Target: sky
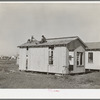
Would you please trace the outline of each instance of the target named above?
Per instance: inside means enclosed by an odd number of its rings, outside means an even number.
[[[67,37],[68,36],[78,36],[85,42],[100,42],[100,3],[0,3],[0,55],[8,55],[6,56],[12,55],[16,55],[18,52],[18,48],[16,47],[24,43],[33,35],[37,40],[41,40],[41,36],[43,35],[47,38]]]

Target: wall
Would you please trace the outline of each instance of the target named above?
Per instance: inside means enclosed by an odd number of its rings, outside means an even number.
[[[74,50],[74,70],[70,72],[73,73],[80,73],[85,72],[85,49],[81,46],[78,47],[78,48]],[[77,66],[77,52],[83,52],[83,66]]]
[[[68,73],[68,62],[69,52],[67,48],[65,47],[54,47],[54,51],[53,55],[54,54],[53,58],[54,62],[53,65],[49,65],[49,56],[48,51],[49,53],[49,48],[47,47],[43,48],[45,47],[41,48],[43,47],[39,48],[41,47],[37,48],[29,48],[28,53],[25,48],[21,49],[23,48],[20,49],[19,58],[19,69],[22,70],[26,70],[26,54],[28,54],[28,66],[27,70],[30,71],[46,72],[53,73],[59,73],[63,74]],[[67,69],[65,69],[65,66],[67,66]]]
[[[43,72],[54,73],[65,73],[65,70],[63,66],[66,66],[66,47],[54,47],[53,56],[53,65],[49,65],[49,55],[48,51],[49,53],[49,48],[30,48],[29,51],[29,65],[28,70],[35,71]]]
[[[80,67],[77,67],[76,63],[77,61],[77,56],[76,56],[78,51],[80,52],[84,52],[84,56],[85,58],[85,51],[83,47],[81,46],[77,48],[77,50],[76,48],[74,52],[68,52],[70,51],[66,48],[68,47],[54,47],[54,54],[53,58],[54,62],[53,65],[49,65],[49,56],[48,51],[49,53],[49,48],[47,47],[43,48],[45,47],[31,48],[29,48],[28,53],[26,49],[27,48],[21,48],[19,51],[19,70],[26,70],[26,54],[28,54],[28,66],[27,70],[32,71],[44,72],[55,73],[67,74],[69,73],[68,69],[69,63],[69,54],[73,56],[74,57],[72,61],[71,60],[70,64],[74,64],[74,68],[72,72],[71,70],[71,73],[78,73],[83,72],[85,71],[85,67],[84,66]],[[85,59],[84,58],[84,63],[85,63]]]
[[[82,46],[84,49],[85,47],[82,42],[81,43],[79,39],[75,39],[77,40],[74,40],[67,44],[67,49],[68,47],[69,51],[73,51],[79,47]]]
[[[21,48],[19,51],[19,70],[26,70],[26,48]]]
[[[100,71],[100,51],[86,51],[85,54],[85,60],[86,64],[85,62],[85,68],[88,69],[99,69]],[[88,63],[88,52],[93,52],[93,63]]]
[[[65,68],[66,65],[68,69],[68,49],[65,47],[55,47],[54,50],[54,63],[55,64],[51,65],[48,66],[49,72],[55,73],[59,73],[63,74],[68,73],[68,70],[66,69]]]
[[[28,52],[29,52],[29,57],[28,70],[35,71],[43,72],[47,72],[48,60],[48,48],[30,48]]]

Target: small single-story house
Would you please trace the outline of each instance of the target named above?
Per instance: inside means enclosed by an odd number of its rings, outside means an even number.
[[[88,43],[85,43],[87,46],[85,54],[85,68],[87,69],[100,70],[100,42],[92,42]]]
[[[30,39],[25,43],[19,46],[19,70],[32,71],[42,72],[51,73],[69,74],[70,73],[84,73],[85,71],[85,50],[86,46],[84,42],[77,36],[73,36],[75,37],[70,37],[52,38],[46,39],[46,41],[42,43],[33,38]]]

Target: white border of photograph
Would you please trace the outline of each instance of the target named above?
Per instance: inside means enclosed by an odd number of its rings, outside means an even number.
[[[84,99],[100,99],[100,89],[0,89],[0,99],[81,99],[79,98]],[[0,2],[1,3],[100,3],[99,1],[62,1],[64,2],[60,1],[46,1],[48,2],[44,1],[32,1],[34,2],[25,1],[21,2],[17,1],[10,2],[12,1],[5,1]]]

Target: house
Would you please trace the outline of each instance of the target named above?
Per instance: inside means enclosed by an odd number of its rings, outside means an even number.
[[[51,73],[69,74],[72,73],[84,73],[85,71],[85,50],[86,46],[84,42],[77,36],[73,36],[75,37],[70,37],[52,38],[46,39],[46,41],[41,43],[41,42],[32,37],[31,40],[29,38],[27,42],[19,46],[19,70],[32,71],[42,72]]]
[[[95,70],[100,70],[100,42],[89,42],[91,43],[86,43],[87,46],[85,56],[85,65],[86,69],[88,69],[92,70],[90,69]]]

